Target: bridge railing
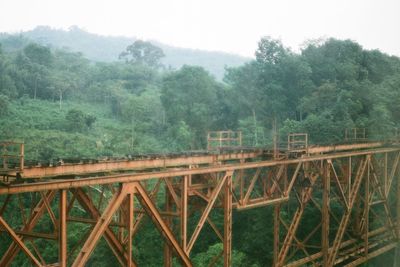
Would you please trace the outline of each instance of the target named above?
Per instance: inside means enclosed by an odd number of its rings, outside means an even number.
[[[308,134],[306,133],[289,133],[288,135],[287,148],[289,152],[306,152],[308,148]]]
[[[10,170],[15,170],[21,172],[23,171],[24,167],[24,143],[20,142],[8,141],[2,141],[4,142],[0,142],[0,172],[6,172]]]
[[[212,150],[220,148],[242,147],[242,132],[240,131],[235,131],[227,130],[225,131],[209,131],[207,135],[207,150]]]
[[[345,139],[346,141],[365,140],[367,139],[367,133],[365,128],[348,128],[350,129],[345,129]]]

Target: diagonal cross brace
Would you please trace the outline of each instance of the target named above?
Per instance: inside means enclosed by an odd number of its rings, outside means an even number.
[[[180,245],[174,236],[172,232],[162,218],[156,207],[147,193],[140,183],[134,182],[136,189],[136,193],[141,204],[144,208],[147,213],[153,221],[164,237],[169,244],[174,248],[181,260],[184,266],[192,267],[193,266],[190,260],[188,255]]]
[[[124,265],[128,257],[127,253],[124,252],[124,248],[117,238],[112,230],[108,226],[105,231],[104,236],[108,244],[116,257],[122,266]],[[73,190],[73,194],[84,209],[89,212],[92,217],[97,220],[101,217],[101,214],[89,197],[81,188],[77,188],[79,189]],[[131,266],[136,266],[135,262],[132,260]]]
[[[42,198],[35,207],[33,212],[26,224],[22,229],[24,231],[31,231],[35,226],[38,222],[44,213],[46,209],[45,202],[43,198]],[[14,240],[9,247],[0,261],[0,266],[9,266],[15,257],[18,253],[20,249],[20,248]],[[49,203],[54,199],[56,192],[57,191],[48,191],[45,195],[46,198]],[[19,238],[23,241],[26,237],[22,236]]]
[[[367,155],[367,158],[362,160],[357,171],[356,177],[355,177],[349,200],[349,208],[345,212],[342,218],[334,241],[328,257],[327,264],[328,267],[334,265],[335,259],[342,241],[343,236],[348,224],[351,214],[352,209],[364,175],[366,169],[369,163],[371,155]]]

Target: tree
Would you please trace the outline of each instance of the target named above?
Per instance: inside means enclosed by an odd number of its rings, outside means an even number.
[[[9,105],[9,98],[7,96],[0,94],[0,117],[6,115],[8,113]]]
[[[339,84],[339,86],[344,87],[350,81],[359,81],[367,77],[367,71],[362,63],[363,63],[365,56],[360,45],[350,40],[337,40],[332,38],[321,44],[311,44],[302,51],[302,55],[304,59],[312,67],[312,79],[316,86],[319,86],[326,81]]]
[[[93,124],[96,120],[97,119],[94,115],[88,114],[86,114],[82,111],[78,109],[72,109],[67,112],[67,113],[65,117],[67,126],[67,129],[70,131],[81,132],[85,129],[87,128],[91,128]]]
[[[233,90],[236,94],[237,103],[236,106],[242,110],[243,121],[247,124],[252,118],[254,133],[253,144],[259,145],[259,122],[262,125],[271,125],[274,130],[277,126],[277,120],[286,118],[290,112],[288,110],[296,110],[296,106],[290,106],[288,103],[293,101],[296,105],[298,101],[299,96],[294,97],[299,87],[303,87],[309,71],[300,60],[296,60],[295,56],[291,53],[289,49],[285,48],[279,40],[275,40],[269,37],[265,37],[260,40],[256,53],[256,60],[236,69],[229,69],[225,80],[231,85]],[[301,75],[297,76],[291,72],[292,69],[302,69]]]
[[[21,53],[20,51],[15,59],[15,63],[17,67],[14,71],[14,73],[18,82],[17,86],[20,95],[29,94],[34,98],[51,99],[52,95],[50,88],[49,72],[53,59],[50,49],[41,45],[33,44],[28,44]]]
[[[65,118],[67,122],[67,129],[71,131],[81,131],[84,129],[85,125],[85,114],[80,110],[76,109],[72,109],[68,111]]]
[[[233,108],[239,116],[239,126],[242,120],[252,124],[251,127],[253,130],[251,133],[252,137],[246,138],[247,140],[251,139],[250,145],[259,145],[259,135],[260,133],[258,124],[261,116],[261,120],[267,117],[265,110],[265,106],[263,105],[264,93],[260,88],[259,84],[260,74],[260,64],[254,61],[237,68],[228,68],[226,73],[225,80],[232,88],[232,93],[234,96],[231,104]]]
[[[259,42],[257,51],[255,52],[256,60],[261,63],[276,64],[280,62],[288,54],[288,50],[284,47],[280,40],[276,40],[268,36],[267,37],[263,37]]]
[[[171,125],[175,125],[179,123],[182,125],[181,121],[190,128],[193,132],[192,148],[198,149],[204,147],[206,132],[212,129],[213,123],[213,111],[215,106],[217,89],[219,85],[212,76],[201,67],[187,66],[185,65],[179,70],[168,75],[164,78],[161,93],[161,101],[166,113],[167,120]]]
[[[10,76],[10,69],[12,65],[11,64],[8,57],[4,54],[3,55],[1,43],[0,45],[0,94],[6,95],[7,96],[11,98],[15,98],[17,95],[17,90],[15,84],[13,80]]]
[[[48,67],[51,65],[53,59],[52,56],[51,52],[49,48],[35,43],[31,43],[25,47],[23,51],[24,51],[25,56],[27,56],[32,63],[34,63]]]
[[[155,46],[149,42],[138,40],[126,48],[126,51],[122,52],[119,57],[121,59],[125,59],[126,62],[132,64],[145,65],[149,67],[156,68],[161,67],[160,59],[165,56],[161,48]]]
[[[72,73],[65,71],[61,71],[59,70],[52,73],[51,80],[52,83],[51,88],[52,89],[54,94],[58,97],[59,103],[59,108],[61,111],[62,107],[62,102],[66,93],[73,90],[77,88],[75,77]]]
[[[151,133],[160,134],[157,130],[162,121],[163,110],[160,101],[159,92],[148,90],[139,95],[132,95],[128,96],[123,102],[121,107],[122,113],[122,119],[129,124],[131,128],[130,145],[131,151],[133,151],[135,142],[140,135],[147,135]]]
[[[95,115],[89,114],[85,116],[85,123],[88,128],[92,128],[93,125],[97,119]]]

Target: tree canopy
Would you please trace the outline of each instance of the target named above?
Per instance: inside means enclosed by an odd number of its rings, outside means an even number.
[[[160,62],[161,58],[165,57],[165,55],[161,48],[153,45],[152,43],[140,40],[137,40],[126,48],[126,51],[122,52],[119,57],[121,59],[125,59],[126,62],[132,64],[146,65],[146,66],[155,68],[162,67]]]

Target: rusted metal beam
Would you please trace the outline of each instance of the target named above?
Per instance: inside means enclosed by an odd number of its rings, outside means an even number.
[[[256,158],[263,154],[260,150],[255,152],[246,152],[223,154],[213,154],[197,156],[191,156],[169,157],[163,156],[159,158],[140,160],[130,160],[108,161],[95,163],[79,164],[66,164],[58,166],[46,167],[31,167],[29,168],[25,167],[23,174],[23,178],[37,178],[61,176],[67,176],[71,175],[73,176],[93,173],[106,173],[112,171],[118,171],[139,170],[161,168],[165,168],[204,164],[210,164],[218,162],[237,160],[251,158]]]
[[[133,233],[134,217],[134,195],[135,194],[132,193],[128,194],[128,209],[129,215],[128,213],[127,232],[128,236],[127,243],[127,251],[128,255],[127,260],[127,266],[130,267],[135,267],[136,265],[137,264],[133,264],[133,258],[132,253],[133,255],[132,246],[132,241],[133,243],[132,237]]]
[[[334,175],[333,176],[339,191],[341,197],[346,208],[347,209],[349,208],[348,201],[346,197],[342,186],[340,182],[339,178],[333,165],[332,160],[329,159],[328,162],[329,165],[327,166],[330,166]],[[328,173],[330,173],[330,170],[328,170]]]
[[[348,224],[354,203],[358,193],[361,183],[363,177],[367,166],[369,164],[370,156],[371,155],[367,155],[366,158],[361,160],[356,176],[354,180],[349,201],[349,209],[346,210],[341,220],[340,224],[336,233],[336,236],[332,246],[332,249],[329,254],[327,266],[333,266],[344,234]]]
[[[376,149],[338,153],[327,155],[319,155],[294,159],[282,160],[273,160],[253,162],[238,164],[231,164],[176,170],[170,170],[158,172],[129,173],[99,177],[93,177],[89,178],[60,180],[44,182],[39,182],[30,184],[14,185],[4,188],[0,188],[0,194],[12,194],[39,191],[50,190],[67,189],[95,185],[118,183],[125,183],[141,181],[158,178],[169,177],[175,177],[188,175],[212,173],[241,170],[242,169],[253,169],[261,167],[269,167],[284,164],[288,165],[293,164],[331,159],[342,158],[383,153],[400,151],[400,148],[379,148],[381,149]]]
[[[47,233],[42,233],[30,231],[15,230],[13,229],[16,234],[22,238],[37,238],[51,240],[57,240],[58,238],[58,234],[52,233],[51,234]],[[6,230],[0,228],[0,231],[3,232]]]
[[[67,265],[67,191],[65,190],[60,190],[59,209],[59,223],[58,227],[59,235],[59,261],[60,267],[66,267]]]
[[[320,252],[316,253],[304,258],[296,260],[285,265],[283,266],[288,267],[294,267],[307,266],[308,263],[314,260],[317,260],[323,256],[323,254],[321,250]],[[385,234],[389,230],[385,227],[381,227],[368,233],[368,238],[375,237],[378,239],[382,239],[380,237]],[[360,241],[357,239],[350,239],[341,243],[340,248],[341,249],[353,245]],[[339,263],[347,259],[343,258],[340,262],[336,260],[336,263]],[[331,250],[332,246],[328,249]]]
[[[172,184],[170,179],[173,179],[171,178],[165,178],[163,179],[166,185],[166,186],[170,193],[178,208],[180,207],[180,200]]]
[[[225,267],[231,265],[232,219],[232,208],[244,209],[270,205],[280,205],[287,201],[293,187],[300,204],[300,210],[311,200],[322,213],[322,222],[304,237],[296,236],[296,232],[303,213],[295,215],[290,224],[281,222],[288,232],[279,254],[279,218],[280,208],[275,208],[276,222],[274,228],[274,266],[308,264],[329,266],[348,263],[355,256],[367,260],[374,255],[397,238],[398,223],[394,222],[393,210],[389,209],[389,197],[392,201],[392,193],[388,193],[393,184],[397,183],[400,158],[400,147],[378,148],[366,150],[356,150],[367,148],[355,145],[351,148],[347,145],[339,149],[354,149],[356,151],[337,152],[337,146],[330,154],[309,156],[305,154],[301,157],[292,159],[263,160],[256,158],[250,162],[246,162],[242,159],[223,162],[218,160],[198,166],[167,169],[161,171],[157,168],[142,169],[141,173],[126,173],[101,177],[35,182],[0,188],[0,194],[8,193],[5,203],[15,193],[44,191],[49,189],[60,190],[59,213],[57,213],[48,196],[49,192],[42,194],[42,200],[38,210],[30,209],[31,217],[24,212],[24,229],[18,230],[12,229],[21,242],[35,238],[46,238],[46,234],[31,232],[35,223],[32,218],[39,212],[41,216],[48,210],[57,232],[48,235],[58,239],[58,247],[60,252],[58,266],[66,266],[67,238],[66,227],[61,226],[73,220],[94,225],[95,232],[91,232],[72,266],[84,266],[99,237],[103,235],[122,266],[137,266],[132,257],[132,237],[138,229],[138,224],[144,213],[148,214],[166,241],[165,266],[172,266],[173,250],[185,266],[191,266],[189,255],[205,223],[208,222],[217,235],[223,242],[224,250],[212,260],[211,265],[217,263],[222,255]],[[329,219],[334,218],[329,209],[329,202],[338,201],[343,203],[344,212],[331,247],[329,240]],[[165,206],[165,210],[159,210],[153,202],[165,191],[148,193],[139,182],[146,183],[150,178],[157,182],[155,188],[159,188],[160,182],[165,181],[166,195],[169,199]],[[372,214],[372,219],[379,214],[371,209],[376,201],[383,205],[382,219],[378,223],[385,226],[381,235],[370,238],[371,230],[379,224],[369,224],[367,220],[368,213]],[[347,225],[356,208],[363,210],[357,239],[346,240],[344,237],[352,238]],[[113,193],[115,184],[128,189],[117,191],[114,196],[123,192],[119,205],[114,198],[101,216],[101,203],[107,199],[103,189],[110,188]],[[199,209],[204,211],[188,243],[187,236],[188,220],[192,212]],[[92,218],[86,219],[67,216],[75,198]],[[211,209],[224,209],[223,235],[209,217]],[[2,262],[10,264],[22,246],[13,239],[12,249],[3,256]],[[258,177],[262,168],[267,168],[275,178],[262,176],[261,191],[256,177],[244,177],[255,172]],[[97,195],[86,194],[84,188],[88,186],[100,192],[98,208],[94,203]],[[311,194],[320,189],[320,181],[323,185],[322,205],[317,204],[319,194],[313,199]],[[322,228],[321,245],[310,241],[315,234]],[[33,246],[33,255],[37,257],[39,264],[45,264],[39,253],[39,247]],[[113,221],[110,205],[116,205],[115,212],[119,212],[120,220]],[[142,210],[133,210],[133,195],[141,202]],[[355,204],[361,185],[365,181],[365,188],[359,204]],[[205,201],[206,207],[192,201],[188,201],[190,197],[199,197]],[[306,186],[296,183],[303,175],[312,182]],[[63,198],[71,188],[73,195],[69,204]],[[242,176],[232,184],[234,170]],[[111,229],[110,225],[117,226],[120,238]],[[5,204],[0,207],[3,214],[9,206]],[[376,163],[372,164],[371,158],[378,154]],[[245,179],[250,186],[245,192],[244,184]],[[294,261],[302,252],[305,258]],[[342,166],[343,161],[349,161],[349,166]],[[25,210],[24,203],[20,201],[21,210]],[[288,172],[292,176],[292,180],[287,181]],[[235,190],[241,195],[238,199],[234,194]],[[193,176],[193,184],[186,178]],[[173,221],[179,222],[173,230]],[[352,165],[358,166],[353,174]],[[179,215],[179,220],[169,217]],[[388,166],[390,153],[390,158],[391,170]],[[54,214],[59,214],[59,218],[55,218]],[[386,170],[380,171],[383,165]],[[102,190],[98,187],[104,185]],[[317,250],[322,250],[312,255]]]
[[[7,206],[13,195],[7,195],[0,209],[0,216],[2,216],[4,212],[5,211]]]
[[[352,262],[343,266],[347,267],[350,267],[357,266],[373,258],[383,254],[384,253],[397,247],[398,245],[397,241],[396,243],[392,243],[381,248],[373,252],[367,254],[367,255],[357,259]]]
[[[38,260],[26,246],[22,240],[12,229],[0,215],[0,226],[4,228],[6,230],[17,245],[29,258],[35,266],[42,266],[42,265]],[[4,266],[6,265],[1,265]]]
[[[369,228],[369,217],[370,203],[370,199],[372,199],[372,195],[370,191],[370,169],[371,161],[368,161],[367,168],[367,174],[364,183],[364,209],[363,213],[364,229],[363,227],[364,235],[364,248],[365,246],[364,256],[368,256],[369,246],[369,240],[368,236]]]
[[[224,267],[231,267],[232,261],[232,254],[231,256],[232,250],[232,174],[228,176],[227,177],[225,182],[224,191],[224,205],[223,203],[224,209],[224,226],[223,247],[224,263]]]
[[[80,204],[91,216],[95,220],[87,220],[86,223],[91,223],[95,224],[101,219],[101,214],[91,199],[84,191],[81,187],[77,189],[72,191],[76,198]],[[125,251],[121,243],[118,239],[113,231],[109,227],[105,229],[105,234],[104,236],[107,243],[122,266],[124,265],[128,256]],[[74,220],[76,221],[85,222],[84,220]],[[133,261],[131,265],[136,265]],[[116,225],[122,227],[125,225]]]
[[[224,176],[219,182],[217,186],[214,189],[211,196],[210,195],[210,200],[205,209],[197,225],[196,226],[194,231],[187,245],[186,250],[188,254],[189,254],[192,249],[194,244],[197,239],[210,212],[216,201],[218,196],[226,181],[228,177],[232,176],[232,172],[227,172]]]
[[[172,253],[172,249],[169,243],[167,242],[165,242],[164,247],[164,267],[172,267],[172,257],[173,257]],[[165,192],[165,212],[170,212],[172,209],[172,199],[171,194],[166,187]],[[171,218],[166,218],[165,222],[166,226],[170,228],[173,232],[173,220],[172,222]]]
[[[192,265],[191,261],[188,255],[184,250],[179,244],[175,237],[170,229],[163,220],[157,209],[144,189],[139,183],[134,183],[137,191],[138,198],[142,205],[148,213],[151,218],[156,225],[158,229],[162,232],[166,240],[174,249],[177,253],[180,259],[185,266],[191,267]]]
[[[280,243],[280,204],[276,204],[274,208],[274,235],[273,254],[273,266],[277,266],[278,264],[278,259]]]
[[[53,212],[49,202],[48,202],[47,198],[44,193],[43,191],[39,193],[41,194],[41,195],[45,205],[47,211],[55,229],[57,229],[58,225],[57,224],[57,220],[55,214]]]
[[[96,224],[93,229],[80,251],[73,264],[72,263],[72,267],[80,267],[85,265],[100,238],[106,230],[114,214],[119,207],[126,196],[130,192],[129,190],[131,186],[128,184],[124,184],[119,192],[116,192]]]
[[[252,178],[249,186],[244,197],[243,201],[242,202],[244,206],[248,201],[256,183],[260,175],[262,168],[258,168]]]
[[[254,199],[249,203],[244,205],[240,205],[237,203],[233,203],[233,207],[240,211],[255,208],[273,205],[281,203],[286,202],[289,200],[289,196],[285,196],[287,197],[280,197],[271,199],[269,198],[260,198]]]
[[[187,239],[188,209],[188,184],[190,177],[185,175],[182,179],[181,186],[182,186],[181,191],[181,201],[180,206],[181,216],[180,221],[181,223],[180,228],[181,244],[185,252],[187,252],[186,248],[187,246]]]
[[[43,215],[46,209],[45,205],[44,200],[42,197],[41,199],[37,204],[33,210],[33,212],[30,217],[22,229],[22,231],[29,232],[31,231],[38,222]],[[14,241],[9,247],[2,257],[0,262],[0,266],[8,266],[10,265],[12,261],[18,253],[20,248],[16,242]],[[50,202],[54,199],[56,192],[54,191],[50,191],[45,194],[45,198],[46,197],[48,202]],[[19,239],[24,240],[25,236],[21,236]]]
[[[368,143],[348,144],[341,145],[323,146],[309,147],[308,149],[308,153],[311,154],[325,153],[329,153],[341,151],[352,150],[364,149],[375,148],[384,146],[384,142],[374,142],[372,143]]]
[[[330,228],[329,230],[330,218],[329,210],[330,208],[330,182],[331,184],[330,177],[330,167],[332,164],[332,162],[328,160],[327,164],[325,166],[325,175],[322,179],[323,185],[323,193],[322,216],[322,232],[321,230],[322,238],[321,242],[322,244],[323,262],[323,266],[327,266],[328,264],[329,249],[330,245],[329,238],[329,234]]]
[[[310,176],[310,187],[305,188],[302,192],[301,198],[299,200],[299,206],[296,211],[293,217],[290,225],[288,229],[287,234],[282,244],[282,246],[279,252],[277,262],[275,266],[279,267],[284,265],[286,258],[288,252],[293,240],[297,238],[295,237],[298,227],[303,215],[305,207],[311,198],[312,193],[314,188],[313,186],[318,176]]]
[[[390,176],[388,180],[388,184],[386,189],[387,189],[386,193],[386,197],[387,197],[390,191],[391,186],[393,181],[395,177],[395,175],[398,170],[398,168],[400,160],[400,151],[396,156],[395,160],[394,160]]]

